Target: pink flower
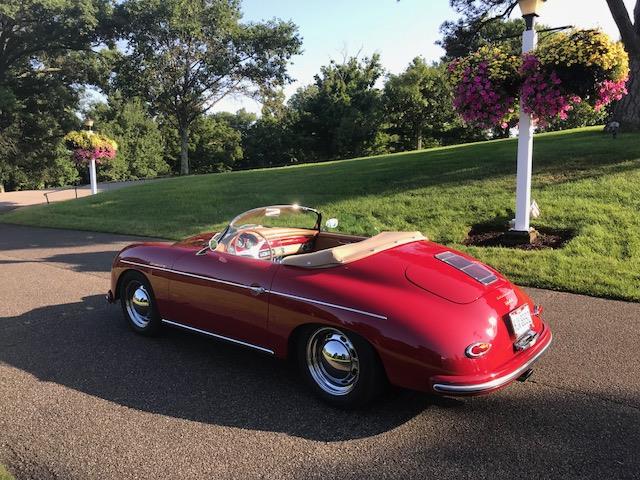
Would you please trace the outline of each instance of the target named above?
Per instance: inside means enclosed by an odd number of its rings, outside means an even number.
[[[616,82],[609,80],[603,81],[598,87],[597,100],[596,98],[595,107],[597,112],[612,102],[621,100],[628,92],[626,86],[628,79],[623,79],[623,80]]]

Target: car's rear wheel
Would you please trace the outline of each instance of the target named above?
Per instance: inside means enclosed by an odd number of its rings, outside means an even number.
[[[161,326],[161,319],[158,313],[152,288],[148,280],[142,273],[134,271],[129,271],[124,274],[121,283],[120,296],[123,313],[128,322],[129,326],[137,333],[150,336],[157,334]]]
[[[378,358],[372,346],[365,340],[356,334],[327,326],[319,327],[309,327],[299,336],[297,356],[301,372],[314,392],[321,398],[332,405],[343,408],[355,408],[369,403],[381,392],[385,383],[384,374]]]

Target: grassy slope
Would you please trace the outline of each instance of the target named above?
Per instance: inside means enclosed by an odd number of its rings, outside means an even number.
[[[0,464],[0,480],[14,480],[14,477],[8,472],[4,466]]]
[[[585,129],[537,136],[535,147],[533,196],[541,206],[543,216],[534,223],[539,226],[574,229],[578,235],[563,249],[531,252],[494,248],[467,248],[460,245],[473,223],[497,220],[504,222],[513,217],[516,143],[513,139],[320,164],[171,179],[73,201],[18,210],[0,217],[0,221],[37,225],[179,238],[191,233],[218,228],[234,215],[252,207],[268,204],[296,202],[320,208],[326,215],[340,218],[342,231],[370,234],[385,230],[420,230],[432,239],[467,251],[502,271],[520,284],[640,301],[640,135],[625,134],[614,140],[595,129]]]

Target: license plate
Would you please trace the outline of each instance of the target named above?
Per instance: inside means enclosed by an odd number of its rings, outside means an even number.
[[[510,313],[509,315],[512,327],[516,337],[519,337],[530,330],[532,326],[532,319],[530,310],[528,305],[523,305]]]

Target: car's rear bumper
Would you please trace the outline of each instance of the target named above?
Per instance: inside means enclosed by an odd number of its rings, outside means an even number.
[[[434,392],[443,395],[479,395],[492,392],[508,385],[528,372],[536,361],[545,353],[552,341],[552,332],[546,324],[535,344],[526,351],[516,356],[512,362],[500,371],[490,375],[468,376],[436,376],[431,379],[431,387]]]

